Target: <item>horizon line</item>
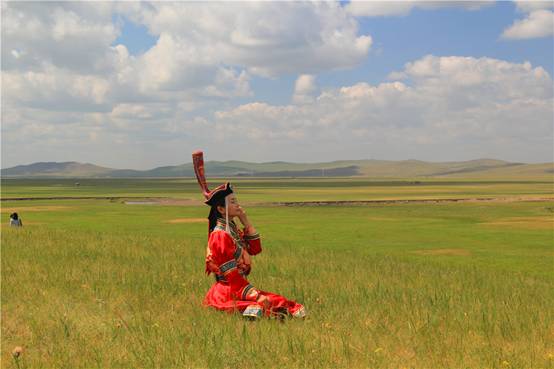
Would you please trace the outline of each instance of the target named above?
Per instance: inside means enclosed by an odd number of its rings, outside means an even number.
[[[476,161],[485,160],[490,160],[501,161],[512,164],[547,164],[554,163],[554,161],[527,162],[519,161],[510,161],[502,159],[484,157],[472,159],[460,160],[434,161],[410,158],[411,159],[398,159],[400,160],[370,158],[358,159],[342,159],[327,161],[307,161],[299,162],[279,160],[266,161],[260,162],[241,160],[207,160],[206,163],[211,162],[219,162],[223,163],[232,162],[240,162],[252,164],[272,164],[276,163],[293,164],[322,164],[339,162],[358,161],[375,161],[404,162],[413,161],[437,164],[442,163],[455,163]],[[43,163],[61,164],[70,163],[75,163],[81,165],[91,165],[108,169],[115,170],[151,171],[150,170],[166,167],[172,167],[188,165],[192,165],[192,161],[179,164],[161,165],[148,169],[116,168],[88,162],[68,161],[38,161],[27,164],[19,164],[8,167],[0,166],[0,170],[5,170],[15,168],[15,167],[26,166]]]

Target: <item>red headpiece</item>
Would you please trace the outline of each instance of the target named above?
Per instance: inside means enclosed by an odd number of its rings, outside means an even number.
[[[193,165],[197,180],[201,188],[203,194],[206,200],[205,203],[208,205],[213,206],[225,198],[225,197],[233,192],[232,188],[229,182],[228,182],[217,187],[214,190],[210,191],[207,185],[204,167],[203,152],[199,150],[192,152]]]

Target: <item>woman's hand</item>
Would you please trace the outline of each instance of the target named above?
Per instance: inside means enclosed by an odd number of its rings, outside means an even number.
[[[237,266],[240,272],[241,270],[242,274],[247,275],[250,273],[251,267],[251,258],[247,251],[248,250],[243,250],[241,256],[237,262]]]
[[[246,214],[246,211],[240,206],[238,206],[238,212],[237,216],[239,219],[244,228],[244,231],[246,235],[251,235],[256,233],[256,229],[253,227],[248,218]]]
[[[257,304],[258,303],[263,306],[264,309],[268,309],[269,308],[271,304],[269,299],[268,297],[264,295],[260,295],[257,300]]]
[[[245,210],[240,206],[238,206],[238,215],[237,215],[240,221],[244,227],[248,227],[250,224]]]

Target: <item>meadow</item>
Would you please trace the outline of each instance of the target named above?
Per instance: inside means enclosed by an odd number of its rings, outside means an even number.
[[[82,180],[58,179],[2,181],[1,287],[2,319],[1,367],[6,368],[497,368],[554,368],[554,189],[551,181],[516,181],[428,180],[380,181],[365,179],[300,179],[236,179],[236,192],[262,237],[263,252],[254,258],[250,282],[261,289],[276,292],[304,303],[310,315],[304,320],[247,322],[237,314],[225,314],[201,307],[203,299],[214,279],[204,274],[208,208],[201,204],[196,182],[188,179],[125,180]],[[277,206],[276,202],[445,199],[497,198],[502,200],[486,201],[310,206]],[[125,201],[159,197],[191,201],[126,205]],[[25,227],[15,230],[6,225],[11,211],[20,213]],[[108,199],[46,199],[54,197],[112,197]],[[25,349],[17,360],[11,353],[16,345]],[[37,198],[22,202],[9,198]]]

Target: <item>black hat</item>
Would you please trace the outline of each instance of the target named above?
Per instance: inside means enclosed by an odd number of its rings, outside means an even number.
[[[225,197],[233,193],[232,185],[228,182],[221,185],[210,191],[205,202],[205,204],[213,207],[219,205],[224,204]]]

